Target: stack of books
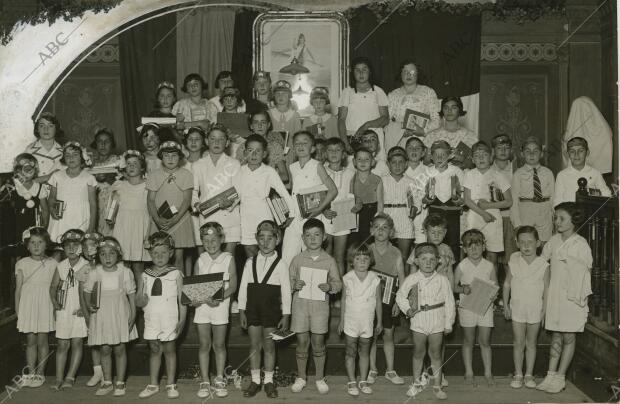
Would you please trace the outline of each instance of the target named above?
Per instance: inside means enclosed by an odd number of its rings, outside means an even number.
[[[221,202],[226,199],[230,200],[234,203],[239,197],[237,190],[233,187],[226,190],[207,200],[199,205],[198,208],[201,214],[206,217],[214,213],[221,208]]]
[[[267,204],[270,210],[275,221],[279,226],[286,222],[290,211],[285,201],[272,189],[271,190],[269,195],[266,199]]]

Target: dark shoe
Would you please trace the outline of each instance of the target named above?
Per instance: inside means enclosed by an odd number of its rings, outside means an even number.
[[[261,385],[254,383],[256,382],[251,382],[247,389],[244,391],[243,396],[246,397],[254,397],[260,390],[261,389]]]
[[[278,397],[278,393],[276,388],[274,384],[272,383],[265,383],[264,385],[264,389],[266,394],[268,398],[276,398]]]

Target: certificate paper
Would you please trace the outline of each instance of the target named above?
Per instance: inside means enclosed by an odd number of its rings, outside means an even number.
[[[307,267],[301,267],[299,273],[299,279],[304,281],[305,283],[304,287],[299,292],[299,297],[304,299],[324,301],[326,296],[326,293],[320,290],[318,286],[323,283],[327,283],[327,279],[328,271],[326,270]]]
[[[471,293],[465,296],[461,299],[460,306],[462,308],[470,311],[481,316],[485,314],[491,304],[499,289],[498,286],[475,277],[470,285]]]

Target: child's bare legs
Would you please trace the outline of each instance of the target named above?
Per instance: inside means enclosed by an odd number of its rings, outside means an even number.
[[[37,349],[38,351],[37,342],[37,334],[33,333],[27,333],[26,336],[27,343],[26,352],[26,358],[29,374],[33,375],[36,374],[37,356]]]
[[[116,372],[116,379],[117,383],[120,382],[125,382],[126,371],[127,361],[125,343],[121,343],[114,346],[113,349],[115,358]]]
[[[486,378],[492,377],[492,353],[490,343],[490,339],[492,327],[478,326],[478,342],[480,346],[481,355],[483,363],[484,369],[484,374]]]
[[[258,254],[258,246],[255,244],[251,245],[243,245],[246,256],[246,258],[252,258]]]
[[[346,272],[345,257],[348,235],[334,236],[328,235],[328,245],[330,250],[329,254],[333,256],[336,261],[341,278]]]
[[[345,351],[345,366],[349,382],[356,382],[355,371],[355,361],[357,356],[358,344],[358,338],[351,337],[345,334],[345,344],[346,342]]]
[[[531,324],[527,324],[526,327],[525,352],[526,364],[526,368],[525,375],[533,375],[534,368],[537,351],[537,340],[540,327],[540,323],[535,323]]]
[[[226,357],[227,355],[225,341],[226,337],[227,325],[212,325],[213,339],[213,349],[215,354],[216,366],[216,375],[220,377],[224,375],[224,371],[226,364]]]
[[[570,333],[554,332],[552,337],[549,370],[552,371],[557,371],[557,375],[564,376],[572,360],[575,351],[576,339],[575,333]]]
[[[79,367],[81,363],[83,354],[83,338],[71,338],[71,355],[70,366],[65,378],[74,381]]]
[[[260,378],[261,351],[263,348],[263,326],[249,326],[248,331],[250,338],[250,357],[249,361],[251,370],[259,372],[259,380]],[[265,356],[265,363],[267,358]],[[260,380],[256,383],[259,384]]]
[[[413,331],[412,330],[413,338],[413,343],[414,349],[412,359],[413,376],[413,380],[414,384],[421,381],[420,377],[422,373],[423,364],[425,355],[427,350],[426,343],[427,345],[427,335]]]
[[[44,375],[45,370],[47,362],[49,355],[49,346],[48,333],[36,333],[38,364],[35,374]]]
[[[210,324],[197,324],[197,328],[199,337],[199,362],[202,380],[204,382],[209,382],[209,371],[210,353],[212,345],[212,339],[211,335],[212,325]],[[252,363],[252,360],[249,361]]]
[[[101,364],[103,371],[103,382],[107,382],[112,383],[112,356],[111,358],[112,351],[112,347],[108,345],[102,345],[100,350],[101,356]]]
[[[296,333],[297,342],[296,353],[296,358],[298,373],[298,377],[307,380],[307,367],[308,353],[310,342],[310,332],[306,332],[302,333]]]
[[[264,366],[265,372],[273,372],[275,367],[275,360],[276,354],[275,347],[275,343],[270,335],[276,329],[272,327],[267,327],[262,329],[262,346],[264,354]],[[260,361],[260,352],[256,352],[259,354],[257,355]]]
[[[431,366],[433,370],[434,384],[436,387],[440,387],[442,382],[443,367],[442,360],[443,332],[438,332],[440,333],[435,333],[428,336],[428,352],[431,362]]]
[[[150,384],[153,385],[159,386],[159,376],[161,364],[162,348],[160,341],[156,340],[149,340],[148,343],[150,351],[149,362],[149,366]]]
[[[372,338],[364,338],[360,337],[358,343],[359,341],[359,360],[360,380],[364,381],[368,380],[367,379],[369,368],[369,355]]]
[[[383,349],[385,357],[386,363],[386,373],[394,370],[394,354],[395,350],[394,341],[394,327],[390,328],[384,328],[382,337],[383,339]],[[370,351],[370,370],[377,371],[376,357],[377,353],[377,335],[372,340]]]
[[[166,363],[166,367],[167,381],[168,385],[175,384],[176,366],[177,362],[176,351],[175,340],[170,341],[166,341],[161,343],[162,348]]]
[[[57,339],[56,362],[56,383],[55,387],[59,388],[64,378],[64,370],[66,365],[67,357],[70,346],[70,340],[66,339]]]
[[[462,353],[463,361],[465,369],[465,377],[469,378],[474,376],[474,372],[473,374],[472,360],[474,343],[475,339],[476,327],[462,327],[463,331]]]
[[[513,321],[512,320],[513,338],[513,358],[515,370],[515,376],[523,376],[523,369],[524,351],[526,343],[526,330],[528,325],[524,323]]]
[[[401,252],[403,258],[406,260],[409,255],[413,241],[413,239],[406,239],[398,238],[396,239],[397,243],[397,246]]]
[[[311,333],[311,341],[313,353],[313,358],[315,366],[315,371],[316,379],[320,380],[324,378],[324,371],[326,358],[325,335],[323,334],[317,334]]]

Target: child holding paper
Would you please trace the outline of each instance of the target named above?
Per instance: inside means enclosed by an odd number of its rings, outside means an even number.
[[[298,376],[291,388],[294,393],[301,392],[306,385],[308,353],[310,342],[312,345],[316,376],[316,386],[319,393],[325,394],[330,390],[324,378],[325,356],[325,335],[328,331],[329,325],[329,301],[327,293],[334,294],[338,293],[342,287],[342,283],[335,260],[322,249],[322,245],[325,239],[325,231],[323,223],[314,217],[306,221],[303,226],[303,241],[307,249],[294,257],[289,268],[291,284],[293,292],[291,330],[297,334],[297,345],[296,352]]]
[[[489,306],[483,316],[462,308],[458,308],[459,321],[464,333],[462,353],[465,370],[465,382],[475,387],[475,383],[472,365],[472,358],[476,331],[478,327],[478,337],[484,369],[484,375],[488,386],[495,386],[491,368],[492,360],[492,353],[490,343],[490,336],[493,325],[493,308],[490,300]],[[455,272],[455,282],[454,293],[460,293],[460,301],[463,302],[464,297],[472,293],[471,284],[475,277],[497,286],[497,279],[493,264],[482,256],[485,249],[485,238],[481,231],[476,229],[472,229],[465,232],[462,237],[462,242],[466,257],[458,265]]]
[[[224,229],[218,222],[208,222],[200,227],[201,238],[205,252],[200,255],[195,265],[195,274],[200,275],[223,273],[224,284],[225,288],[222,302],[210,299],[206,303],[200,304],[196,308],[194,319],[198,330],[200,346],[199,351],[199,358],[202,380],[197,394],[199,398],[207,398],[210,394],[209,363],[211,347],[213,347],[216,363],[216,377],[214,381],[215,392],[216,396],[222,398],[228,395],[224,373],[226,362],[226,340],[227,326],[229,322],[230,296],[235,293],[237,286],[237,276],[234,256],[229,252],[222,250],[226,235]]]
[[[348,263],[351,269],[343,278],[343,301],[341,305],[341,318],[338,328],[339,333],[344,332],[346,340],[345,364],[349,381],[347,385],[347,392],[352,396],[358,396],[360,391],[365,394],[372,394],[372,390],[367,379],[369,364],[369,352],[373,334],[379,335],[382,330],[382,316],[381,301],[382,289],[380,279],[375,273],[369,270],[373,263],[373,254],[365,243],[358,246],[352,246],[348,253]],[[355,362],[359,347],[359,359],[360,381],[356,384],[355,369]],[[373,330],[373,324],[376,317],[376,325]]]
[[[278,394],[273,381],[275,362],[275,344],[270,334],[277,329],[282,331],[288,329],[291,309],[291,291],[286,263],[282,261],[275,250],[281,239],[281,233],[274,221],[264,220],[258,226],[255,235],[259,250],[258,254],[246,261],[239,288],[238,303],[241,328],[247,328],[250,338],[250,361],[251,382],[248,388],[244,391],[244,397],[254,397],[261,388],[260,368],[261,350],[264,354],[264,387],[266,395],[270,398],[277,398]]]
[[[165,387],[168,398],[178,398],[179,394],[175,381],[177,362],[175,341],[183,330],[186,317],[186,306],[181,303],[183,276],[179,269],[169,264],[174,255],[175,247],[173,238],[165,232],[161,231],[151,235],[146,243],[154,265],[146,269],[142,274],[141,288],[136,295],[136,306],[143,308],[145,321],[143,338],[148,341],[150,352],[149,364],[150,376],[150,382],[139,394],[139,398],[148,398],[159,392],[159,375],[161,366],[162,352],[165,358],[166,364],[167,385]]]
[[[442,389],[442,348],[444,335],[451,332],[455,317],[455,304],[451,285],[448,279],[437,271],[439,263],[439,252],[435,244],[425,242],[417,245],[414,251],[415,255],[415,263],[419,271],[409,275],[401,285],[397,293],[396,300],[399,307],[410,319],[410,328],[413,334],[414,347],[413,362],[413,383],[407,392],[408,396],[415,397],[422,388],[420,381],[423,363],[427,350],[431,360],[431,366],[433,370],[434,382],[433,390],[437,399],[446,399],[447,395]],[[412,293],[412,299],[408,298]]]
[[[288,144],[284,145],[285,151],[292,146],[292,135],[302,129],[301,124],[301,118],[299,114],[293,106],[291,84],[285,80],[280,80],[275,83],[273,90],[273,95],[274,107],[268,110],[273,126],[273,130],[277,132],[282,132],[284,139],[288,138]],[[290,150],[288,153],[284,153],[287,166],[293,163],[295,155]]]
[[[314,114],[304,119],[302,125],[304,130],[311,131],[315,137],[327,139],[339,137],[338,130],[338,124],[337,117],[330,113],[331,109],[329,94],[329,90],[325,87],[314,87],[310,94],[310,103],[314,109]]]
[[[320,187],[327,190],[325,197],[321,199],[320,204],[308,212],[310,217],[316,217],[326,208],[337,195],[338,191],[332,179],[328,176],[324,166],[311,156],[315,149],[314,145],[315,141],[314,137],[307,131],[299,131],[293,137],[293,145],[297,161],[289,166],[289,171],[291,175],[292,189],[292,195],[294,202],[297,202],[297,195],[302,194],[308,189]],[[302,232],[302,226],[305,220],[302,216],[301,210],[298,203],[294,203],[295,217],[291,224],[286,230],[283,245],[282,256],[285,261],[291,262],[294,257],[301,252],[303,244],[300,236]]]

